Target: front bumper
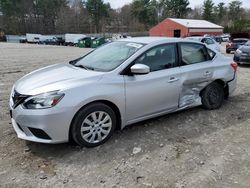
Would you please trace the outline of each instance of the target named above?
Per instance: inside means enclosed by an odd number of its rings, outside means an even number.
[[[69,108],[65,107],[65,108],[55,106],[55,107],[49,109],[37,110],[31,110],[23,109],[21,105],[20,105],[14,109],[10,106],[11,113],[12,119],[11,117],[12,124],[14,129],[17,134],[18,138],[30,141],[44,143],[61,143],[68,142],[69,138],[69,132],[71,121],[73,118],[73,110]]]

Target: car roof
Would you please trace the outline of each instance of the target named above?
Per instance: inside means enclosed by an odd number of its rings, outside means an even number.
[[[144,44],[148,44],[160,42],[164,42],[163,41],[167,43],[180,42],[187,41],[185,42],[190,42],[190,40],[185,39],[181,38],[177,38],[161,37],[133,37],[135,38],[121,39],[118,41],[131,42],[140,43]]]

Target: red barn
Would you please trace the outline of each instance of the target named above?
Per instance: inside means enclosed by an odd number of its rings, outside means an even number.
[[[149,31],[150,35],[151,36],[155,36],[174,37],[178,37],[197,36],[202,36],[206,34],[211,35],[219,35],[223,34],[223,27],[207,21],[205,20],[184,19],[167,18],[163,21],[154,27]]]

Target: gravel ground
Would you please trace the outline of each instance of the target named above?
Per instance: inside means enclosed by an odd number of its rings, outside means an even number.
[[[77,147],[69,144],[49,145],[28,142],[18,139],[11,125],[8,110],[8,100],[11,87],[16,80],[32,70],[52,64],[65,62],[78,57],[89,50],[79,48],[31,45],[25,44],[8,44],[0,43],[0,166],[0,187],[109,187],[139,187],[194,188],[248,188],[250,184],[250,149],[249,145],[250,139],[250,66],[243,66],[239,68],[238,88],[234,95],[226,101],[221,109],[212,111],[206,111],[200,107],[160,117],[131,126],[122,131],[116,131],[113,137],[105,144],[99,147],[90,149]]]

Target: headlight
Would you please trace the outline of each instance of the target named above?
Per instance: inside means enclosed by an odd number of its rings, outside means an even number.
[[[64,97],[64,94],[55,92],[48,92],[50,93],[46,93],[34,96],[27,99],[26,99],[22,105],[25,109],[45,109],[50,108],[58,104],[60,100]]]
[[[241,54],[242,52],[242,51],[238,49],[237,48],[236,53]]]

